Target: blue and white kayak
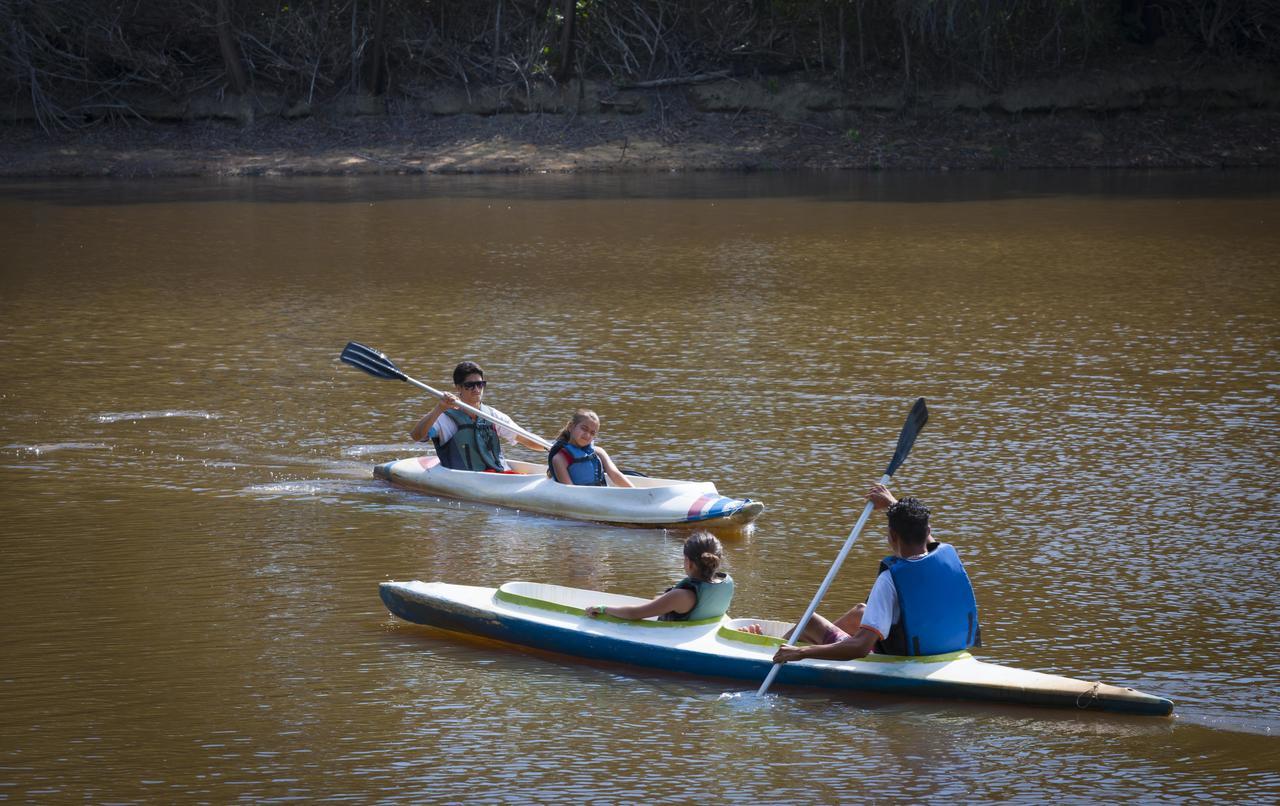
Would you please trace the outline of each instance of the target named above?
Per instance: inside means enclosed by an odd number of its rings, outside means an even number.
[[[712,482],[695,482],[632,476],[633,488],[563,485],[546,476],[546,466],[522,461],[507,461],[514,473],[489,473],[446,469],[433,454],[385,463],[374,468],[374,476],[401,486],[430,494],[559,517],[614,525],[654,528],[741,528],[753,522],[765,509],[759,501],[721,496]]]
[[[593,659],[706,676],[746,680],[759,684],[770,670],[772,655],[790,625],[782,622],[725,617],[693,622],[627,621],[610,617],[590,618],[583,615],[584,607],[600,605],[634,605],[647,600],[627,596],[528,582],[508,582],[497,589],[432,582],[382,582],[379,595],[393,615],[410,622],[529,647]],[[834,688],[873,692],[1155,715],[1170,715],[1173,702],[1132,689],[986,663],[963,651],[943,655],[908,657],[874,655],[851,661],[807,660],[785,664],[777,677],[777,684]],[[737,629],[748,624],[759,624],[765,634],[755,635]]]

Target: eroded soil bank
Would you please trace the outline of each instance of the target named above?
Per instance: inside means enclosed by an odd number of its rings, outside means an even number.
[[[835,88],[798,81],[782,84],[729,80],[629,91],[596,85],[572,86],[523,95],[445,90],[430,98],[360,99],[313,110],[276,98],[224,99],[156,108],[150,118],[44,131],[30,119],[0,125],[0,177],[314,175],[396,173],[590,172],[795,169],[954,170],[1044,168],[1280,167],[1280,90],[1274,77],[1228,76],[1190,82],[1111,74],[986,95],[964,86],[908,100],[876,87]]]

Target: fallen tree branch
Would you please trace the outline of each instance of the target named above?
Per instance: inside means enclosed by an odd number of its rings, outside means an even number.
[[[723,70],[714,72],[687,76],[682,76],[634,82],[619,85],[619,89],[641,89],[701,83],[717,80],[729,77],[731,71]]]

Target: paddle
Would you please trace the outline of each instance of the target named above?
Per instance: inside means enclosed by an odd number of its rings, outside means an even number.
[[[928,412],[925,399],[920,397],[913,406],[900,433],[895,453],[879,483],[887,486],[894,472],[906,459],[918,434],[928,421]],[[868,501],[861,515],[805,613],[792,632],[792,641],[797,642],[832,582],[874,508],[874,504]],[[764,695],[781,668],[782,664],[774,664],[756,694]]]
[[[385,354],[352,340],[346,346],[339,357],[341,361],[379,378],[405,381],[422,389],[438,399],[444,400],[444,393],[410,377],[400,370]],[[544,449],[549,449],[552,444],[539,436],[511,423],[499,423],[502,427],[507,428],[525,437],[538,444]],[[456,405],[461,409],[477,417],[485,416],[481,411],[461,401],[457,401]]]

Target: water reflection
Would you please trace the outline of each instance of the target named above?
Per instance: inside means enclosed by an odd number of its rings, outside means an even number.
[[[1034,199],[1077,196],[1112,199],[1169,197],[1205,199],[1275,198],[1280,191],[1280,171],[1266,170],[1202,172],[1198,171],[1028,170],[1012,172],[771,172],[748,174],[705,173],[484,175],[440,177],[303,177],[285,178],[229,177],[197,182],[184,179],[164,179],[136,182],[83,180],[7,181],[0,184],[2,195],[30,202],[80,206],[209,203],[284,204],[363,204],[418,199],[469,199],[553,201],[586,200],[809,199],[835,203],[862,202],[905,204]]]

